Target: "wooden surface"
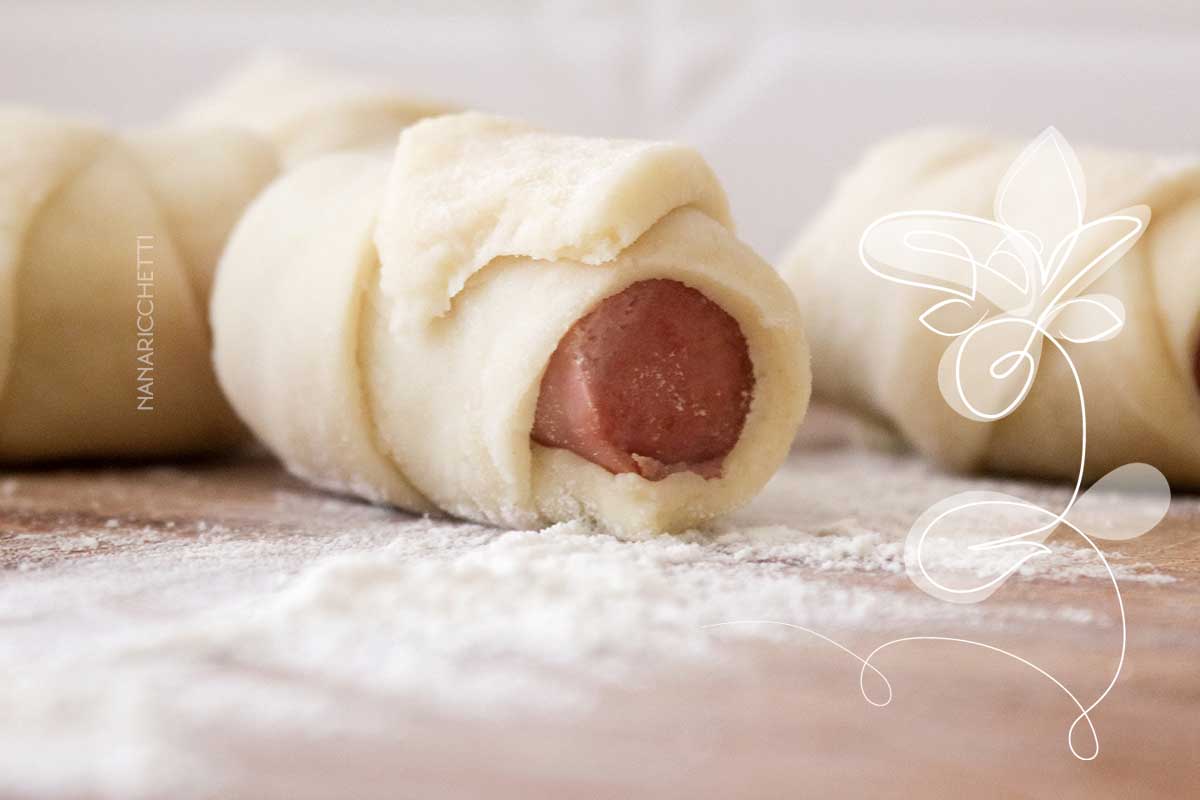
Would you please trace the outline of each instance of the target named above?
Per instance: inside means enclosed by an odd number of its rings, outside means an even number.
[[[244,777],[230,792],[245,797],[940,797],[1185,797],[1200,788],[1200,524],[1194,503],[1184,502],[1152,533],[1119,549],[1176,580],[1162,583],[1132,582],[1123,587],[1129,622],[1128,659],[1120,682],[1093,716],[1103,746],[1100,758],[1085,764],[1070,755],[1064,737],[1075,710],[1052,686],[1012,661],[978,650],[937,642],[898,646],[879,660],[896,693],[890,707],[872,708],[858,693],[858,668],[836,649],[798,633],[792,642],[729,641],[750,668],[731,672],[695,665],[684,670],[645,664],[645,679],[632,688],[607,688],[597,708],[580,718],[536,712],[470,720],[347,691],[345,705],[372,704],[388,721],[388,736],[346,737],[333,746],[303,730],[264,738],[246,730],[208,731],[194,745]],[[319,538],[346,525],[346,509],[325,512],[327,497],[288,477],[270,461],[250,460],[142,468],[68,468],[0,473],[0,571],[0,578],[81,556],[44,547],[65,530],[103,528],[111,517],[185,543],[213,524],[263,543],[301,529]],[[1080,626],[1051,616],[1037,625],[1020,624],[1005,632],[1005,643],[1032,660],[1076,677],[1084,697],[1101,688],[1112,670],[1120,632],[1114,625]],[[1112,613],[1111,587],[1099,580],[1021,583],[989,600],[998,607],[1093,607]],[[849,572],[842,581],[906,589],[904,575]],[[883,639],[877,631],[845,630],[841,640],[863,653]],[[361,517],[383,524],[404,514],[361,506]]]

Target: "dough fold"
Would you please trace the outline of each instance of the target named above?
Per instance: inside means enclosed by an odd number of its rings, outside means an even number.
[[[243,438],[244,431],[219,391],[210,361],[205,306],[212,273],[227,234],[242,209],[277,172],[273,151],[255,138],[237,131],[159,130],[125,137],[32,110],[0,108],[0,461],[8,463],[67,458],[163,456],[217,450]]]
[[[400,140],[375,240],[383,263],[382,290],[406,301],[396,304],[394,325],[410,320],[418,324],[445,312],[473,273],[500,256],[517,255],[548,261],[564,259],[597,265],[612,260],[669,211],[689,205],[732,230],[726,196],[709,167],[693,149],[666,143],[560,136],[537,131],[507,120],[478,113],[466,113],[412,127]]]
[[[724,194],[701,158],[681,146],[559,137],[477,113],[425,120],[403,132],[394,159],[362,153],[325,156],[286,174],[254,203],[238,225],[218,271],[212,313],[218,377],[240,415],[292,471],[328,488],[418,511],[434,510],[507,527],[534,527],[584,517],[618,532],[680,530],[741,505],[760,489],[784,458],[808,401],[808,360],[795,301],[774,271],[732,235]],[[569,451],[537,445],[529,440],[541,377],[554,350],[571,325],[603,300],[642,280],[674,279],[705,294],[738,321],[754,366],[754,394],[741,436],[716,479],[682,471],[653,482],[631,473],[615,475]]]
[[[859,259],[859,241],[870,223],[889,213],[933,208],[992,219],[996,189],[1023,144],[960,132],[935,130],[905,134],[874,147],[840,183],[833,197],[784,258],[782,272],[801,304],[812,345],[816,396],[890,426],[921,451],[952,468],[1073,479],[1079,468],[1081,437],[1079,397],[1068,364],[1054,348],[1044,348],[1032,390],[1015,412],[993,423],[972,420],[958,414],[939,392],[939,362],[951,341],[924,328],[917,318],[941,297],[925,289],[898,285],[868,272]],[[1200,338],[1200,162],[1088,148],[1078,152],[1086,182],[1086,220],[1144,203],[1154,216],[1135,247],[1085,291],[1118,297],[1125,308],[1125,328],[1111,340],[1078,345],[1063,341],[1081,376],[1087,411],[1087,478],[1095,478],[1122,464],[1141,461],[1159,467],[1175,486],[1200,487],[1200,394],[1197,389],[1197,349]]]

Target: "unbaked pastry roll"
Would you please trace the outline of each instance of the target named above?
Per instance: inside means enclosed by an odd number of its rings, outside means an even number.
[[[859,241],[868,226],[887,213],[934,208],[992,219],[995,190],[1021,148],[1020,143],[945,131],[924,131],[901,136],[873,148],[841,182],[833,198],[785,258],[782,272],[802,305],[813,353],[816,396],[890,425],[923,452],[952,467],[1072,479],[1079,469],[1081,438],[1079,398],[1067,363],[1057,352],[1044,352],[1029,395],[1013,414],[993,423],[969,420],[950,407],[938,389],[939,363],[948,340],[924,328],[917,319],[937,298],[925,289],[897,285],[870,273],[859,260]],[[1125,463],[1143,461],[1158,467],[1177,486],[1200,486],[1200,395],[1197,388],[1200,329],[1200,164],[1194,160],[1172,160],[1128,152],[1081,150],[1079,156],[1086,182],[1086,218],[1090,220],[1144,203],[1154,218],[1132,249],[1086,290],[1114,296],[1125,306],[1125,327],[1114,339],[1077,346],[1064,342],[1080,373],[1087,407],[1087,476],[1091,479]]]
[[[211,365],[206,310],[211,277],[226,238],[241,211],[277,171],[273,151],[255,138],[237,131],[160,131],[124,136],[26,109],[0,109],[0,463],[66,458],[163,456],[220,449],[246,435],[219,391]]]
[[[262,55],[180,109],[176,121],[185,126],[244,128],[274,143],[285,169],[321,154],[339,151],[378,148],[393,149],[399,132],[419,119],[448,112],[448,106],[405,96],[364,79],[312,67],[294,58],[276,54]]]
[[[331,155],[301,166],[278,181],[254,203],[238,225],[219,268],[212,310],[218,378],[240,415],[293,472],[323,486],[416,511],[434,510],[501,526],[528,527],[588,517],[617,532],[680,530],[748,501],[780,465],[808,402],[809,372],[796,303],[774,271],[733,236],[724,192],[696,152],[677,145],[555,136],[473,112],[427,120],[404,131],[393,159],[361,153]]]

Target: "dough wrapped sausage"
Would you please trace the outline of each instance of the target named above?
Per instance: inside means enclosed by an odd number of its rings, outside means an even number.
[[[284,176],[253,204],[237,227],[219,269],[212,310],[217,368],[222,385],[241,416],[292,471],[322,486],[417,511],[436,510],[501,526],[530,527],[583,517],[616,531],[679,530],[740,505],[758,491],[784,458],[808,401],[807,353],[794,300],[774,271],[733,236],[724,192],[696,153],[674,145],[553,136],[482,114],[463,114],[422,121],[404,132],[393,159],[358,153],[319,158]],[[653,436],[709,413],[727,416],[741,408],[733,437]],[[709,352],[714,366],[689,375]],[[748,359],[746,376],[739,373],[739,347]],[[661,460],[635,450],[660,449]]]
[[[169,130],[122,136],[26,109],[0,109],[0,462],[69,458],[162,456],[217,450],[246,435],[219,391],[211,365],[206,310],[212,275],[226,237],[241,211],[277,171],[273,151],[255,138],[237,131]]]
[[[932,301],[928,290],[894,284],[869,273],[859,259],[859,241],[867,227],[885,214],[916,209],[941,209],[991,219],[996,189],[1022,145],[958,132],[922,131],[887,141],[867,153],[785,259],[782,272],[795,291],[809,327],[818,397],[889,424],[923,452],[951,467],[1070,479],[1078,473],[1081,442],[1080,403],[1070,368],[1058,353],[1043,353],[1031,391],[1014,413],[995,422],[974,421],[957,413],[939,393],[939,364],[948,341],[916,322]],[[1177,486],[1200,486],[1200,395],[1197,388],[1197,358],[1200,323],[1200,164],[1193,160],[1172,160],[1128,152],[1083,150],[1078,154],[1086,181],[1086,215],[1088,220],[1143,204],[1152,210],[1153,220],[1133,248],[1086,290],[1119,298],[1124,307],[1125,327],[1114,339],[1077,346],[1065,342],[1081,378],[1087,410],[1087,476],[1091,479],[1125,463],[1143,461],[1158,467]]]

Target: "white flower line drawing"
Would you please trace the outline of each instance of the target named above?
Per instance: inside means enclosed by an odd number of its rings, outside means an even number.
[[[1020,655],[984,642],[950,636],[909,636],[886,641],[862,657],[842,644],[810,628],[772,620],[744,620],[710,625],[774,624],[805,632],[842,650],[861,664],[859,687],[864,700],[878,707],[889,705],[893,695],[890,681],[872,662],[879,653],[897,644],[919,641],[950,642],[988,650],[1017,661],[1051,681],[1079,710],[1067,731],[1067,746],[1076,758],[1088,762],[1099,756],[1100,742],[1090,714],[1111,693],[1125,664],[1127,637],[1125,609],[1115,572],[1094,539],[1124,540],[1138,537],[1157,525],[1169,507],[1170,491],[1164,475],[1148,464],[1126,464],[1111,471],[1081,495],[1087,460],[1087,415],[1082,381],[1065,343],[1084,345],[1113,338],[1125,327],[1124,305],[1112,295],[1080,294],[1131,249],[1150,221],[1150,208],[1138,205],[1085,223],[1085,184],[1082,168],[1073,149],[1055,128],[1049,127],[1021,152],[1000,182],[994,201],[995,220],[946,211],[907,211],[885,215],[867,226],[859,242],[859,258],[869,272],[894,283],[944,294],[916,320],[932,333],[952,339],[939,364],[939,386],[946,402],[963,417],[991,423],[1014,412],[1029,393],[1037,373],[1043,342],[1049,342],[1070,370],[1080,407],[1080,458],[1072,493],[1064,509],[1056,513],[1017,497],[996,492],[966,491],[935,503],[915,520],[905,542],[905,568],[913,583],[932,596],[954,603],[982,602],[1031,559],[1052,551],[1042,542],[1062,524],[1083,539],[1103,565],[1114,592],[1121,625],[1121,647],[1113,673],[1105,688],[1086,706],[1059,678]],[[990,520],[1015,524],[1017,532],[964,546],[969,555],[1009,550],[1012,561],[987,582],[962,588],[947,586],[931,576],[923,557],[930,532],[963,512],[986,513]],[[1141,491],[1146,499],[1135,505],[1126,523],[1101,533],[1088,533],[1068,515],[1114,489]],[[1073,739],[1080,722],[1086,722],[1093,743],[1089,753],[1080,753]],[[868,669],[883,683],[887,696],[873,700],[865,685]],[[1028,527],[1013,515],[1043,520]]]

